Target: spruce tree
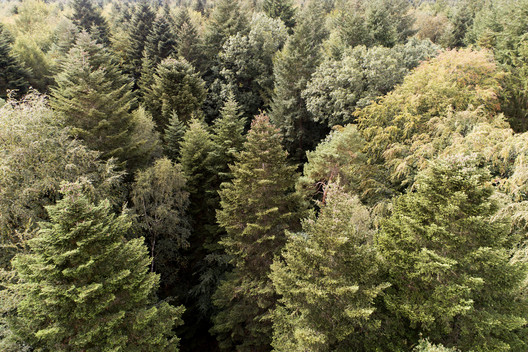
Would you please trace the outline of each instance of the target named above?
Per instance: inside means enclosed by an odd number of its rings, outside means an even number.
[[[324,18],[321,14],[322,9],[320,3],[312,0],[303,13],[294,33],[288,40],[282,51],[277,54],[274,64],[275,86],[274,97],[271,106],[270,116],[273,123],[280,129],[284,136],[286,148],[294,160],[301,161],[305,159],[305,151],[314,149],[319,140],[325,136],[328,131],[325,127],[315,122],[312,116],[306,107],[306,103],[301,94],[306,87],[311,76],[315,71],[320,61],[320,45],[325,35],[324,26]]]
[[[0,98],[7,98],[7,90],[18,90],[18,94],[24,94],[29,85],[27,80],[29,72],[25,70],[13,55],[10,47],[11,39],[10,35],[3,25],[0,24]]]
[[[155,15],[148,4],[145,1],[141,1],[136,7],[128,28],[129,28],[128,36],[129,40],[128,47],[126,51],[127,67],[129,71],[137,81],[140,77],[141,73],[143,53],[147,42],[147,38],[150,32],[155,19]]]
[[[214,319],[213,333],[217,335],[221,348],[225,350],[250,351],[268,351],[271,340],[271,313],[278,299],[269,276],[274,256],[279,254],[286,241],[285,230],[298,230],[301,213],[301,200],[293,190],[297,177],[294,166],[288,165],[287,153],[282,149],[280,132],[273,127],[266,116],[262,115],[256,117],[247,136],[243,151],[237,155],[237,161],[232,167],[233,178],[231,182],[224,183],[220,192],[221,208],[217,213],[218,222],[227,232],[220,242],[231,257],[234,268],[220,284],[213,297],[215,304],[220,310]]]
[[[142,61],[141,76],[138,84],[141,90],[143,97],[153,83],[155,70],[158,64],[164,59],[174,54],[176,50],[175,44],[176,46],[175,37],[171,25],[165,16],[159,15],[152,25],[152,28],[147,36]]]
[[[294,27],[296,22],[295,17],[295,10],[291,0],[265,0],[262,6],[264,11],[269,17],[274,18],[279,18],[290,30]]]
[[[146,93],[144,99],[148,107],[151,112],[159,130],[162,131],[166,128],[172,115],[175,113],[181,121],[187,124],[192,117],[200,114],[200,109],[205,98],[205,83],[195,71],[193,66],[184,59],[177,60],[172,58],[167,58],[158,65],[151,88]]]
[[[176,41],[175,45],[177,56],[184,58],[200,71],[205,69],[202,65],[203,61],[202,42],[197,30],[195,26],[192,22],[187,9],[181,9],[176,18],[174,26],[175,40]]]
[[[149,247],[152,259],[151,270],[161,274],[161,284],[165,291],[170,287],[176,286],[179,268],[182,260],[182,249],[187,248],[190,234],[190,226],[187,211],[189,204],[189,194],[185,190],[186,181],[180,165],[174,164],[167,158],[157,159],[152,167],[137,173],[131,194],[134,212],[137,216],[137,220]]]
[[[248,25],[247,20],[241,12],[239,0],[219,0],[215,5],[215,7],[207,26],[205,30],[204,39],[204,45],[207,57],[210,62],[214,62],[216,56],[225,42],[230,36],[235,35],[240,32],[243,34],[248,31]]]
[[[169,120],[168,124],[163,133],[164,145],[164,152],[167,157],[173,161],[177,161],[179,157],[180,153],[180,145],[187,128],[186,124],[181,121],[175,113],[173,113]]]
[[[41,224],[39,236],[29,241],[29,253],[18,255],[12,262],[19,279],[10,289],[23,298],[17,308],[17,315],[10,323],[10,328],[21,340],[39,350],[54,351],[98,351],[121,350],[142,352],[147,351],[177,351],[178,340],[173,334],[172,329],[175,324],[180,324],[183,307],[174,307],[165,302],[156,303],[154,295],[159,279],[158,274],[148,273],[150,261],[142,238],[126,241],[125,236],[130,230],[131,222],[127,214],[115,216],[108,201],[103,201],[96,205],[86,199],[79,184],[66,184],[65,197],[55,205],[47,207],[51,221]]]
[[[71,126],[73,135],[83,140],[90,149],[101,151],[103,158],[117,157],[121,162],[125,162],[127,158],[127,152],[131,146],[130,135],[132,131],[132,118],[129,112],[134,101],[131,90],[131,83],[119,69],[115,61],[107,49],[90,38],[89,33],[83,32],[79,36],[75,45],[70,51],[62,66],[62,70],[55,78],[57,86],[52,88],[52,95],[51,104],[54,110],[59,112],[64,116],[66,124]]]
[[[73,14],[71,18],[74,24],[81,30],[87,31],[91,34],[92,38],[107,46],[110,44],[109,37],[109,26],[98,8],[96,9],[93,5],[92,0],[74,0],[72,4]]]
[[[407,326],[407,330],[397,331],[394,340],[403,341],[402,334],[406,334],[407,343],[417,342],[419,333],[434,343],[441,343],[447,347],[457,347],[464,351],[521,351],[527,349],[526,340],[521,328],[526,325],[526,301],[517,295],[526,277],[527,271],[525,264],[510,262],[511,243],[509,219],[503,217],[494,220],[499,205],[492,197],[493,190],[488,171],[478,166],[475,156],[455,155],[436,161],[427,169],[419,174],[415,186],[415,190],[396,199],[392,216],[382,223],[381,231],[377,239],[380,252],[387,264],[391,286],[384,295],[384,303],[394,317]]]
[[[218,168],[219,176],[222,181],[228,181],[230,177],[230,173],[229,166],[235,162],[237,153],[241,151],[245,140],[244,134],[244,128],[246,123],[246,119],[242,117],[242,113],[240,112],[240,108],[233,95],[230,95],[226,101],[221,111],[221,117],[214,122],[213,131],[214,132],[213,139],[215,143],[215,159],[219,163]]]
[[[388,284],[382,282],[379,257],[374,245],[374,228],[369,209],[362,205],[358,198],[350,196],[335,185],[331,185],[325,190],[327,196],[318,216],[313,215],[302,222],[302,233],[289,234],[288,241],[282,254],[283,260],[276,260],[273,265],[271,277],[278,294],[282,295],[277,309],[274,314],[274,325],[273,346],[275,351],[362,351],[375,350],[376,341],[372,341],[373,333],[381,324],[373,315],[375,308],[374,301]]]

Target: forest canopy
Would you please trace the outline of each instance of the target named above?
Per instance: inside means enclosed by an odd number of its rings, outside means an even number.
[[[285,352],[304,351],[525,352],[528,344],[528,0],[14,0],[0,1],[0,351],[196,351]]]

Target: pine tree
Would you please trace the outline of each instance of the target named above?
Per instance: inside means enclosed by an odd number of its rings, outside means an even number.
[[[29,72],[25,70],[13,55],[10,46],[11,39],[9,34],[2,24],[0,24],[0,98],[7,98],[7,90],[18,90],[18,94],[24,94],[29,85],[27,79]]]
[[[262,6],[264,11],[269,17],[274,18],[279,18],[290,30],[294,27],[296,22],[295,17],[295,10],[291,0],[265,0]]]
[[[276,260],[273,265],[271,277],[278,293],[282,296],[277,309],[274,314],[274,333],[273,346],[275,351],[362,351],[375,350],[376,341],[372,341],[373,333],[381,324],[373,315],[375,308],[374,300],[389,285],[382,282],[379,257],[374,245],[374,234],[373,221],[368,208],[362,205],[358,198],[350,196],[334,185],[330,185],[325,191],[327,196],[318,216],[313,215],[302,222],[302,232],[295,234],[289,234],[288,241],[282,254],[284,261]]]
[[[422,334],[434,343],[441,343],[447,347],[457,347],[464,351],[527,350],[526,339],[520,329],[526,324],[526,301],[518,297],[517,293],[526,277],[527,270],[524,264],[510,262],[511,241],[509,219],[493,219],[498,209],[496,201],[491,198],[493,189],[489,182],[489,171],[477,166],[478,162],[474,156],[455,155],[437,161],[418,176],[414,191],[396,199],[392,216],[383,222],[377,241],[381,253],[387,264],[391,286],[384,295],[384,301],[389,311],[401,322],[407,324],[407,331],[398,331],[397,334]],[[394,340],[404,341],[401,336],[394,336]]]
[[[175,41],[176,52],[178,57],[183,57],[195,67],[199,70],[205,70],[202,66],[203,58],[201,37],[199,36],[196,28],[192,22],[187,9],[181,9],[175,20],[174,30],[176,38]]]
[[[172,58],[167,58],[158,65],[154,78],[154,82],[150,89],[146,93],[144,99],[156,122],[159,130],[162,131],[166,128],[172,115],[175,113],[181,121],[187,124],[192,117],[200,114],[200,109],[205,98],[205,84],[191,64],[184,59],[177,60]]]
[[[239,0],[219,0],[215,5],[215,7],[207,26],[205,30],[204,43],[206,54],[209,61],[214,62],[216,56],[225,42],[230,36],[235,35],[240,32],[243,34],[248,30],[247,20],[241,12]]]
[[[57,351],[119,350],[136,351],[177,351],[178,339],[173,336],[172,327],[181,322],[182,307],[174,307],[165,302],[156,303],[154,295],[159,279],[158,275],[148,272],[150,261],[142,238],[126,241],[125,236],[132,225],[128,215],[114,216],[108,201],[103,201],[97,205],[91,204],[83,194],[79,184],[67,184],[64,198],[55,205],[47,208],[51,219],[50,223],[42,223],[39,236],[29,241],[30,253],[18,255],[12,262],[20,280],[11,288],[15,294],[21,295],[22,299],[16,310],[18,314],[10,323],[10,328],[22,340],[38,350]]]
[[[166,128],[163,133],[164,139],[164,151],[166,156],[173,161],[179,160],[180,150],[180,145],[182,141],[185,134],[187,128],[186,124],[181,121],[175,113],[173,113]]]
[[[210,328],[210,317],[212,304],[210,296],[216,285],[218,278],[223,272],[222,265],[216,256],[211,258],[210,254],[218,249],[220,230],[215,217],[215,210],[219,208],[219,198],[218,194],[219,182],[216,162],[214,156],[216,148],[211,135],[204,123],[194,119],[191,120],[180,145],[180,154],[179,158],[184,174],[187,179],[187,189],[190,201],[189,214],[193,230],[191,244],[186,255],[188,262],[184,275],[186,275],[189,292],[187,296],[187,313],[184,317],[186,323],[181,334],[186,344],[190,346],[195,350],[204,350],[203,343],[208,341],[211,337],[207,332]]]
[[[128,47],[126,51],[128,69],[132,74],[136,81],[140,78],[141,73],[143,53],[147,42],[147,37],[151,31],[152,25],[155,20],[155,15],[148,4],[144,1],[141,1],[136,7],[129,26],[129,34],[128,32],[129,40]]]
[[[214,122],[213,131],[213,140],[216,146],[215,152],[215,159],[219,163],[218,168],[219,176],[222,181],[228,181],[230,177],[229,165],[233,164],[236,160],[236,156],[242,149],[245,138],[243,134],[246,121],[242,116],[240,108],[233,95],[230,95],[226,101],[221,111],[221,117]]]
[[[117,157],[121,162],[126,162],[128,149],[132,147],[130,143],[130,136],[133,126],[129,111],[134,101],[131,90],[131,83],[119,69],[111,54],[100,44],[98,44],[85,31],[79,35],[75,45],[70,51],[62,66],[62,71],[56,77],[57,86],[52,89],[51,106],[64,116],[66,123],[72,127],[72,133],[77,137],[83,140],[90,149],[101,151],[103,158]]]
[[[278,255],[286,241],[285,230],[298,230],[301,213],[301,200],[294,191],[296,177],[295,166],[288,165],[287,156],[281,145],[281,136],[278,130],[270,124],[268,117],[261,115],[256,117],[247,136],[243,151],[237,155],[237,162],[232,166],[233,180],[224,184],[220,192],[221,208],[217,213],[218,222],[227,232],[220,242],[231,257],[234,268],[221,283],[213,298],[215,304],[220,310],[214,319],[213,333],[217,335],[221,348],[225,350],[250,351],[268,351],[271,340],[271,314],[277,300],[269,275],[274,256]]]
[[[81,30],[87,31],[95,39],[106,46],[110,45],[109,34],[109,26],[98,8],[96,9],[93,5],[92,0],[74,0],[72,4],[73,9],[72,22]]]
[[[160,15],[156,17],[156,19],[152,25],[152,28],[147,36],[142,61],[141,76],[138,84],[144,96],[153,83],[154,79],[153,77],[157,66],[162,60],[174,54],[176,50],[175,34],[172,31],[172,27],[165,17]]]
[[[274,97],[271,107],[270,117],[272,121],[281,131],[285,137],[285,145],[292,158],[298,161],[305,160],[305,151],[314,149],[318,141],[325,136],[328,131],[325,127],[315,122],[306,107],[306,103],[301,94],[306,87],[311,76],[315,71],[320,60],[320,45],[325,35],[321,4],[317,1],[311,1],[309,5],[304,11],[294,33],[288,40],[283,50],[277,54],[274,64],[275,86]]]
[[[190,226],[187,214],[187,209],[189,205],[189,195],[185,190],[186,181],[180,165],[174,164],[167,158],[157,159],[152,167],[137,173],[131,194],[133,209],[138,218],[139,225],[148,243],[152,259],[151,270],[160,274],[162,285],[165,289],[176,286],[178,275],[178,270],[182,260],[182,249],[187,247],[190,234]]]

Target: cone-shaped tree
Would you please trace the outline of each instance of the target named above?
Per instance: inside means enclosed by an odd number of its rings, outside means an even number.
[[[151,271],[155,271],[161,275],[162,287],[175,286],[179,267],[182,259],[181,251],[188,246],[188,241],[190,234],[190,226],[187,211],[189,204],[189,194],[185,190],[185,180],[179,164],[174,165],[168,158],[157,159],[153,166],[137,173],[131,194],[132,196],[133,208],[138,217],[138,222],[149,245],[152,260]]]
[[[207,26],[205,30],[204,41],[204,45],[207,57],[210,61],[214,61],[217,54],[225,42],[230,36],[235,35],[241,31],[243,35],[248,29],[248,25],[247,20],[241,12],[239,0],[220,0],[215,5],[215,7]]]
[[[313,149],[319,140],[325,136],[328,131],[325,127],[315,122],[306,107],[305,101],[301,95],[312,75],[315,71],[320,60],[320,44],[324,37],[324,16],[321,16],[322,9],[319,1],[311,1],[303,13],[294,33],[288,40],[283,50],[276,56],[274,68],[275,82],[275,90],[270,115],[273,122],[284,134],[286,148],[293,159],[300,161],[305,159],[305,151]]]
[[[232,166],[233,180],[224,184],[220,192],[222,209],[217,212],[218,223],[228,232],[221,242],[235,267],[221,283],[213,298],[215,305],[221,310],[214,318],[214,327],[212,331],[216,334],[222,348],[226,350],[251,351],[268,351],[272,333],[271,313],[277,300],[269,275],[274,256],[279,254],[286,241],[285,230],[297,231],[300,226],[299,220],[302,215],[300,197],[293,191],[297,176],[294,166],[288,165],[287,156],[281,145],[282,139],[278,130],[271,125],[267,116],[261,115],[256,117],[247,136],[243,151],[237,155],[237,162]]]
[[[105,45],[110,45],[109,36],[109,30],[108,25],[101,13],[100,9],[93,6],[92,0],[74,0],[72,4],[73,14],[71,18],[74,24],[81,30],[89,32],[93,38]]]
[[[17,315],[11,322],[10,327],[18,337],[38,350],[57,351],[84,351],[121,350],[142,352],[147,351],[177,351],[178,339],[173,336],[172,327],[181,322],[180,318],[184,307],[174,307],[165,302],[156,303],[154,295],[159,279],[157,274],[149,272],[150,260],[142,238],[126,241],[125,236],[132,225],[128,215],[113,216],[108,200],[94,205],[83,195],[80,184],[66,184],[65,198],[47,209],[52,221],[48,223],[42,223],[39,236],[29,241],[30,253],[18,255],[12,262],[20,280],[11,289],[23,298],[17,308]]]
[[[236,159],[236,154],[242,150],[243,145],[245,138],[243,134],[246,120],[242,115],[240,108],[233,95],[230,95],[226,101],[221,111],[221,117],[214,122],[213,130],[214,134],[213,139],[216,145],[215,152],[215,160],[219,163],[218,168],[219,176],[222,181],[228,181],[230,177],[229,165],[233,164]]]
[[[199,70],[203,70],[202,63],[203,59],[203,55],[201,46],[202,42],[196,28],[192,22],[187,9],[181,9],[176,18],[174,26],[175,38],[176,43],[175,44],[176,52],[178,57],[183,57],[195,67]]]
[[[65,117],[66,124],[72,126],[72,131],[75,136],[83,140],[90,149],[102,151],[103,158],[117,157],[120,161],[125,162],[130,145],[130,136],[132,129],[131,115],[129,111],[134,101],[131,90],[131,84],[127,78],[119,69],[112,56],[101,44],[98,44],[85,31],[79,35],[75,45],[70,51],[62,66],[62,71],[56,77],[57,86],[52,89],[51,106]]]
[[[379,257],[374,246],[374,235],[373,222],[367,208],[363,206],[357,197],[352,197],[332,184],[327,191],[328,195],[317,218],[314,214],[303,222],[303,232],[290,235],[283,253],[284,261],[276,260],[272,267],[271,277],[278,293],[282,296],[278,308],[274,314],[274,333],[273,346],[276,351],[362,351],[373,350],[368,337],[379,326],[379,322],[371,316],[375,310],[374,299],[389,285],[382,283]]]
[[[164,152],[166,156],[173,161],[178,160],[180,153],[180,144],[182,141],[187,127],[178,117],[175,112],[170,118],[167,126],[164,131],[163,135],[164,143]]]
[[[291,0],[265,0],[262,6],[264,11],[269,17],[274,18],[278,18],[290,29],[294,27],[296,22],[295,19],[295,10]]]
[[[150,32],[147,36],[142,61],[141,76],[138,84],[141,89],[143,96],[154,81],[153,75],[157,65],[164,59],[174,54],[176,49],[175,35],[169,22],[166,17],[162,15],[158,15],[151,28]]]
[[[0,98],[6,98],[7,96],[6,90],[18,90],[20,94],[25,92],[29,85],[27,81],[28,73],[15,58],[12,53],[10,46],[11,39],[6,29],[0,23]]]
[[[522,351],[527,349],[526,340],[519,331],[526,323],[526,300],[518,298],[517,293],[526,277],[527,271],[524,264],[510,262],[511,241],[509,223],[503,219],[493,220],[499,206],[491,197],[493,189],[489,181],[489,171],[478,167],[475,157],[456,155],[435,162],[418,176],[415,191],[395,199],[393,215],[382,223],[382,228],[377,240],[380,252],[388,265],[390,286],[384,296],[385,304],[398,321],[406,323],[409,331],[422,334],[434,343],[441,343],[448,347],[456,346],[464,351]]]
[[[172,115],[175,113],[181,121],[187,124],[192,117],[197,114],[205,98],[205,83],[195,71],[193,66],[184,59],[177,60],[172,58],[167,58],[158,65],[154,78],[154,83],[146,93],[145,100],[151,112],[159,130],[162,131],[166,128]]]
[[[129,43],[126,51],[127,61],[127,69],[137,81],[139,78],[141,73],[143,53],[147,42],[147,37],[151,31],[152,26],[155,19],[155,15],[148,4],[144,0],[137,5],[129,26]]]

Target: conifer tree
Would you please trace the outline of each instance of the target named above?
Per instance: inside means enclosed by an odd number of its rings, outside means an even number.
[[[175,113],[173,113],[169,120],[168,124],[166,128],[163,133],[164,145],[164,152],[166,156],[173,161],[177,161],[179,157],[180,153],[180,144],[185,134],[187,128],[186,124],[181,121]]]
[[[73,11],[72,20],[75,25],[81,30],[83,30],[91,34],[92,38],[107,46],[110,44],[109,37],[109,30],[108,25],[101,13],[99,9],[93,6],[92,0],[74,0],[72,4]]]
[[[325,190],[327,196],[318,216],[313,215],[302,222],[302,232],[295,234],[289,234],[288,241],[282,254],[284,260],[276,260],[273,265],[271,277],[278,293],[282,296],[277,309],[274,314],[274,331],[273,346],[275,351],[366,351],[375,349],[372,342],[373,331],[379,327],[380,322],[372,316],[375,310],[374,299],[389,285],[382,283],[379,257],[374,245],[374,234],[373,221],[368,208],[362,205],[358,198],[350,196],[333,183]]]
[[[218,190],[219,184],[217,166],[214,156],[215,146],[212,135],[203,122],[194,119],[190,121],[184,136],[180,144],[180,154],[179,158],[184,174],[187,179],[187,189],[190,201],[189,214],[192,226],[192,235],[189,248],[186,254],[187,266],[184,273],[189,293],[187,297],[187,313],[184,318],[186,322],[182,336],[187,345],[191,345],[196,349],[200,349],[200,339],[207,340],[203,335],[208,336],[207,332],[210,327],[209,318],[212,305],[210,296],[216,285],[218,278],[222,273],[221,263],[217,261],[217,256],[211,257],[210,254],[218,249],[220,230],[215,217],[215,210],[219,208],[219,201]],[[210,275],[209,280],[205,279],[203,275]]]
[[[489,182],[489,171],[478,166],[475,156],[455,155],[434,162],[429,168],[419,174],[414,191],[396,199],[392,216],[383,222],[377,241],[380,251],[388,267],[391,286],[384,295],[384,303],[396,319],[407,324],[407,331],[398,331],[398,334],[420,333],[434,343],[441,343],[447,347],[457,347],[464,351],[493,351],[506,350],[521,351],[527,348],[525,336],[520,330],[526,323],[526,301],[517,295],[527,272],[525,264],[510,262],[511,240],[509,219],[493,219],[498,209],[497,202],[491,198],[493,189]],[[400,335],[393,337],[395,341],[403,341]]]
[[[291,0],[265,0],[262,6],[264,11],[269,17],[274,18],[279,18],[290,30],[294,27],[296,22],[295,17],[295,10]]]
[[[209,61],[213,62],[217,54],[225,42],[230,36],[235,35],[240,32],[243,34],[248,31],[248,25],[247,20],[241,12],[239,0],[219,0],[215,5],[215,7],[207,26],[205,30],[204,41],[204,45],[207,57]]]
[[[180,324],[183,307],[174,307],[165,302],[156,303],[154,295],[159,279],[157,274],[148,272],[150,261],[142,238],[126,241],[125,236],[132,225],[128,215],[114,216],[108,201],[104,201],[95,206],[83,195],[80,184],[67,184],[64,198],[55,205],[47,208],[51,219],[50,223],[42,223],[39,236],[29,241],[30,253],[18,255],[12,262],[20,280],[10,289],[23,298],[17,308],[17,315],[10,323],[10,328],[21,340],[39,350],[55,351],[122,350],[142,352],[147,351],[177,351],[178,340],[173,334],[172,329],[175,324]]]
[[[230,177],[229,166],[235,162],[236,158],[236,154],[242,150],[243,145],[245,138],[243,135],[246,122],[246,119],[242,117],[242,113],[240,112],[240,108],[233,95],[230,95],[226,101],[221,111],[221,117],[214,122],[213,131],[214,132],[213,139],[216,147],[215,152],[215,159],[219,164],[218,170],[221,181],[228,181]]]
[[[190,63],[200,71],[205,69],[202,65],[203,58],[202,47],[201,49],[202,42],[196,28],[192,22],[187,9],[181,9],[176,18],[174,26],[175,40],[176,41],[175,45],[177,56],[185,58]]]
[[[62,66],[62,71],[56,77],[57,86],[52,89],[51,106],[64,116],[66,124],[72,126],[72,133],[77,137],[83,140],[90,149],[101,151],[103,158],[117,157],[121,162],[125,162],[127,158],[127,152],[131,146],[130,135],[132,131],[132,118],[129,112],[134,101],[131,90],[131,83],[119,69],[115,61],[107,49],[90,38],[89,33],[83,32],[79,36],[75,45],[70,51]]]
[[[227,232],[220,242],[231,257],[234,268],[220,284],[213,297],[215,304],[220,310],[214,319],[214,326],[212,332],[216,334],[222,349],[244,351],[268,351],[271,340],[271,314],[277,300],[269,275],[274,256],[278,255],[286,241],[285,230],[297,231],[302,212],[300,197],[293,191],[297,176],[294,166],[288,165],[287,153],[282,149],[280,132],[269,122],[268,117],[261,115],[256,117],[247,136],[243,151],[237,155],[237,162],[232,166],[233,180],[224,184],[220,192],[221,208],[217,213],[218,222]]]
[[[128,47],[126,51],[128,69],[135,79],[139,80],[141,71],[143,54],[147,41],[147,37],[151,31],[152,25],[155,20],[155,15],[148,4],[144,1],[141,1],[136,7],[129,26],[129,34],[128,32],[129,40]]]
[[[171,26],[167,19],[163,16],[159,14],[154,22],[150,31],[146,38],[146,41],[142,61],[141,76],[138,84],[144,96],[154,81],[153,77],[157,65],[164,59],[174,54],[176,50],[175,36]]]
[[[288,40],[283,50],[277,54],[274,64],[275,86],[274,97],[271,106],[270,116],[272,121],[284,134],[286,148],[293,159],[300,161],[305,159],[305,151],[312,150],[320,139],[328,132],[325,127],[315,122],[306,107],[306,103],[301,94],[306,87],[311,76],[315,71],[320,61],[320,45],[325,35],[321,4],[317,1],[311,1],[303,13],[293,35]]]
[[[24,93],[28,87],[27,79],[29,72],[25,70],[13,55],[10,45],[11,39],[9,34],[2,24],[0,24],[0,98],[7,98],[7,90],[17,90],[21,93]]]
[[[195,71],[193,66],[184,59],[177,60],[172,58],[167,58],[158,65],[151,88],[146,93],[144,99],[148,107],[151,112],[159,130],[162,131],[166,128],[172,115],[175,113],[181,121],[187,124],[194,115],[199,115],[202,104],[205,98],[205,83]]]
[[[190,234],[190,226],[187,211],[189,204],[189,195],[185,190],[185,179],[180,165],[174,164],[167,158],[157,159],[152,167],[137,173],[131,194],[134,212],[138,217],[138,223],[148,243],[152,259],[151,270],[161,274],[161,284],[165,289],[176,286],[178,275],[178,270],[182,260],[182,249],[187,247]]]

